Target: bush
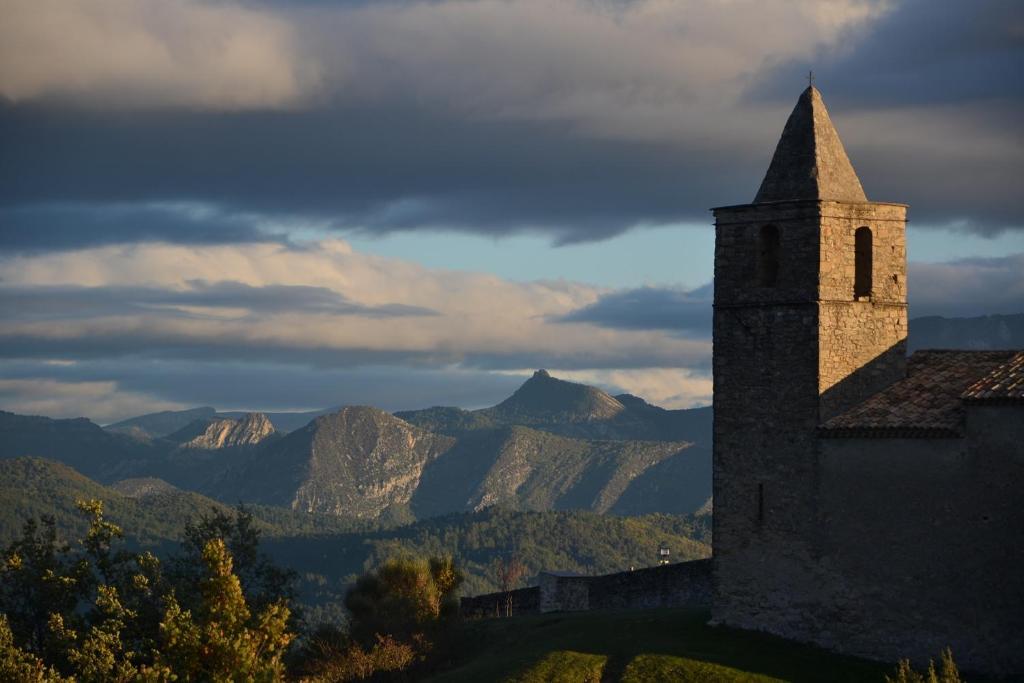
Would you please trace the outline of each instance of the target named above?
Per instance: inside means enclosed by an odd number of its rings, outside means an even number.
[[[373,679],[395,681],[409,680],[413,673],[421,674],[442,660],[449,640],[447,627],[459,616],[455,592],[462,581],[462,575],[449,557],[424,560],[405,558],[387,560],[377,570],[361,575],[346,594],[345,604],[350,613],[347,632],[333,626],[321,626],[307,641],[298,659],[306,680],[329,682]]]
[[[371,648],[379,635],[388,635],[409,644],[417,636],[430,635],[440,625],[458,616],[458,607],[455,592],[463,579],[451,558],[432,558],[428,561],[402,558],[387,561],[375,571],[361,575],[346,595],[345,604],[351,614],[350,633],[355,641]]]
[[[940,653],[940,666],[937,673],[933,661],[929,659],[928,670],[924,673],[919,673],[913,669],[907,659],[901,660],[893,677],[885,676],[886,683],[964,683],[954,662],[951,650],[947,648]]]
[[[378,635],[372,648],[366,649],[351,641],[344,647],[340,648],[322,643],[313,646],[318,650],[318,654],[309,667],[307,680],[319,683],[338,683],[376,678],[404,678],[402,673],[406,671],[420,658],[415,647],[407,643],[402,643],[387,635]]]

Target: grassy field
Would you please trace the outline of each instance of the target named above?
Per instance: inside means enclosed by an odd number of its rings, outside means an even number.
[[[511,683],[559,682],[569,683],[731,681],[749,683],[795,682],[881,683],[893,667],[841,656],[768,636],[706,626],[707,612],[677,609],[538,615],[479,621],[466,624],[468,653],[458,667],[430,680],[440,683],[507,681]]]

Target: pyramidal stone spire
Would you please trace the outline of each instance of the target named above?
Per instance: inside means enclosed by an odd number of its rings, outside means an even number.
[[[765,177],[755,198],[754,203],[794,200],[830,200],[850,202],[866,202],[867,198],[831,120],[819,91],[811,85],[803,92],[787,121]]]

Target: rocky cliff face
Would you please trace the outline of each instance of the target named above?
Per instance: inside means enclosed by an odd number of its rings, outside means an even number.
[[[379,409],[367,407],[347,407],[337,412],[319,417],[266,449],[225,479],[234,495],[242,500],[284,506],[299,510],[359,517],[376,517],[390,507],[407,504],[418,485],[423,467],[451,447],[455,439],[417,428]]]
[[[197,426],[197,434],[181,444],[181,448],[210,450],[257,445],[275,433],[275,428],[264,413],[249,413],[238,419],[215,419]]]

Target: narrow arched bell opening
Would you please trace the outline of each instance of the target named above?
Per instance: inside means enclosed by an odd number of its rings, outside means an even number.
[[[872,292],[873,246],[872,231],[867,227],[859,227],[855,233],[855,264],[854,299],[870,298]]]
[[[773,225],[766,225],[761,228],[759,236],[759,244],[757,274],[759,285],[763,287],[775,287],[778,282],[780,254],[781,249],[780,242],[780,234],[778,228]]]

